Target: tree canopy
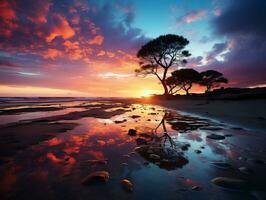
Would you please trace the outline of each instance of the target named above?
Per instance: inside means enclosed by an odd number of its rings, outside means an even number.
[[[140,60],[139,64],[140,68],[135,70],[136,74],[141,74],[145,76],[149,74],[153,74],[158,78],[164,89],[164,93],[165,95],[169,94],[168,88],[166,82],[167,74],[170,67],[174,66],[178,66],[186,64],[186,58],[190,56],[189,51],[183,49],[190,43],[187,39],[182,36],[171,34],[166,34],[168,35],[163,35],[150,41],[143,45],[139,51],[138,50],[137,56]]]
[[[201,72],[202,80],[201,78],[200,84],[204,86],[206,86],[206,92],[209,92],[213,88],[219,87],[221,83],[228,83],[228,81],[223,75],[223,74],[217,71],[213,70],[206,70],[208,71]]]
[[[168,87],[169,85],[170,90],[173,94],[182,89],[187,93],[185,94],[189,94],[189,91],[192,87],[193,83],[198,83],[201,81],[201,77],[200,73],[193,69],[187,68],[186,69],[182,69],[172,72],[172,76],[167,79]],[[178,88],[180,89],[175,89]]]

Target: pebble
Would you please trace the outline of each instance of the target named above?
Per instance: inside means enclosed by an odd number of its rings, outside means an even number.
[[[106,183],[109,179],[109,177],[110,177],[108,172],[106,171],[98,171],[94,172],[85,177],[82,181],[82,184],[86,185],[91,183],[100,182]]]
[[[240,179],[225,177],[219,177],[212,179],[211,182],[221,187],[229,189],[242,190],[244,190],[248,188],[248,184],[247,181]]]
[[[133,192],[133,185],[130,180],[126,179],[124,179],[120,181],[121,184],[123,189],[127,192]]]

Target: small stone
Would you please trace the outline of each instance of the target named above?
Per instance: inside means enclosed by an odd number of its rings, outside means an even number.
[[[190,146],[190,144],[186,144],[181,146],[181,150],[186,151],[187,151]]]
[[[199,154],[203,151],[200,150],[195,150],[195,153]]]
[[[136,141],[137,145],[147,145],[147,140],[146,140],[142,138],[137,138]]]
[[[160,160],[160,156],[155,154],[151,154],[150,153],[149,158],[155,160]]]
[[[137,131],[134,129],[129,129],[128,134],[128,135],[132,136],[136,136]]]
[[[136,115],[132,115],[131,118],[136,119],[136,118],[140,118],[142,116]]]
[[[220,161],[222,162],[213,162],[212,164],[217,167],[220,168],[227,169],[231,167],[231,164],[224,162]]]
[[[99,182],[106,183],[109,179],[109,173],[106,171],[98,171],[94,172],[85,177],[82,181],[82,184],[87,185],[93,183]]]
[[[149,162],[144,162],[143,165],[147,166],[148,164],[149,166]]]
[[[238,168],[240,172],[241,172],[248,175],[252,173],[252,170],[244,166]]]
[[[226,134],[223,136],[228,137],[232,137],[234,135],[230,134]]]
[[[128,166],[128,163],[122,163],[123,166]]]
[[[213,134],[209,135],[208,134],[207,138],[217,140],[221,140],[225,139],[225,136],[221,135]]]
[[[128,158],[130,158],[130,155],[126,154],[127,155],[123,155],[123,157]]]
[[[124,179],[120,181],[121,184],[123,189],[127,192],[133,192],[133,184],[131,183],[132,182],[127,179]]]
[[[221,187],[227,188],[227,189],[244,190],[248,188],[248,184],[247,181],[240,179],[224,177],[219,177],[212,179],[211,182]]]
[[[200,186],[194,186],[190,189],[197,191],[198,191],[202,189]]]

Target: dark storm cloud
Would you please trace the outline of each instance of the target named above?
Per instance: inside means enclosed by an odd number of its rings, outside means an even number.
[[[227,44],[228,52],[224,54],[224,61],[214,61],[208,64],[207,68],[214,68],[225,73],[228,78],[230,79],[232,84],[236,86],[249,86],[259,84],[266,84],[266,41],[265,37],[266,31],[266,1],[242,0],[240,1],[231,1],[222,12],[222,14],[214,19],[213,24],[215,29],[215,33],[220,36],[226,36],[228,41]],[[217,43],[213,49],[214,50],[207,55],[216,55],[218,48]],[[220,48],[222,51],[225,46],[221,44]]]

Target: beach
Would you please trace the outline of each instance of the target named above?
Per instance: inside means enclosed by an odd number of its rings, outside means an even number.
[[[181,111],[198,115],[200,116],[214,119],[237,126],[245,127],[245,128],[257,130],[264,132],[266,129],[266,99],[236,100],[188,100],[184,99],[172,100],[149,100],[148,98],[143,102],[159,105]]]
[[[44,191],[50,199],[72,199],[72,197],[83,199],[92,195],[98,199],[115,199],[119,198],[142,199],[148,198],[155,199],[192,198],[203,199],[215,199],[218,195],[224,199],[232,198],[236,199],[265,197],[265,175],[266,151],[264,143],[266,135],[262,133],[264,126],[263,100],[235,101],[211,101],[185,100],[181,101],[173,100],[151,100],[151,98],[139,99],[112,99],[70,100],[50,98],[48,101],[27,99],[22,101],[5,102],[1,108],[0,118],[1,124],[0,142],[2,149],[0,153],[0,194],[3,199],[43,199],[42,195]],[[254,104],[260,108],[255,110]]]

